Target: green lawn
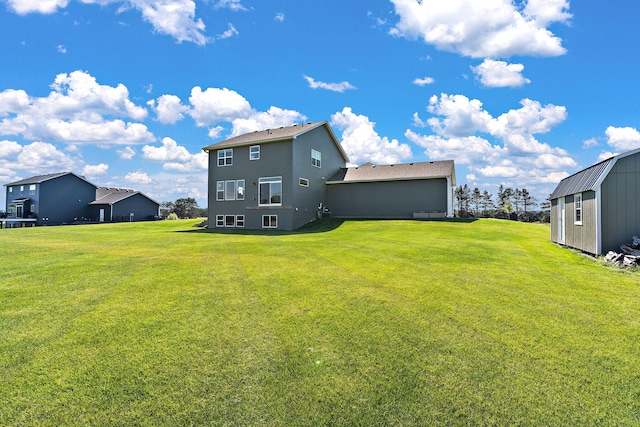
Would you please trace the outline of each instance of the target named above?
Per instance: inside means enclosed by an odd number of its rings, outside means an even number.
[[[0,230],[0,425],[157,425],[292,426],[516,425],[573,426],[640,425],[640,272],[623,272],[549,243],[549,227],[497,220],[468,222],[348,221],[343,223],[328,220],[298,233],[227,232],[199,231],[192,221],[31,228]]]

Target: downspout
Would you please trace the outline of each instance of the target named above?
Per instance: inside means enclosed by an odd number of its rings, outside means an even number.
[[[450,175],[446,177],[447,181],[447,217],[451,219],[454,215],[453,214],[453,192],[454,190],[452,186],[452,179],[451,175]]]
[[[602,251],[602,225],[601,220],[602,216],[601,211],[602,208],[601,203],[601,184],[595,189],[596,207],[596,216],[595,220],[596,224],[596,255],[601,255]]]

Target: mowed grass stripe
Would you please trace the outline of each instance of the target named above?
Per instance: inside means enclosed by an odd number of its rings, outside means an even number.
[[[7,344],[0,347],[0,424],[81,425],[488,425],[591,425],[639,423],[640,367],[640,290],[637,273],[622,273],[548,242],[548,227],[491,220],[470,222],[350,221],[343,223],[327,220],[298,233],[195,231],[190,221],[1,230],[0,249],[10,254],[0,266],[0,339]]]

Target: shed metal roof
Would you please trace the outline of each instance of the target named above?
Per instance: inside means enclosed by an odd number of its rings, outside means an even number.
[[[318,122],[311,122],[273,129],[268,129],[246,133],[208,146],[202,149],[208,151],[242,146],[281,141],[292,140],[303,134],[321,126],[325,126],[335,143],[345,161],[348,162],[348,158],[337,138],[327,121],[322,121]]]
[[[610,158],[585,169],[563,179],[551,194],[550,199],[554,199],[591,190],[595,190],[596,186],[603,174],[607,171],[608,167],[614,160],[614,158]]]
[[[135,190],[109,187],[98,187],[96,190],[96,200],[88,204],[91,205],[112,205],[132,196],[139,194],[152,201],[157,204],[157,202],[140,192]]]
[[[374,165],[369,163],[356,167],[342,168],[335,174],[327,180],[327,184],[334,184],[356,182],[379,181],[405,180],[442,178],[451,176],[452,180],[452,185],[455,185],[455,169],[453,160],[442,161],[420,162],[399,164],[383,165]]]

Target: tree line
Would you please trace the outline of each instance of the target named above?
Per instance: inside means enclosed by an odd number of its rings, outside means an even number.
[[[199,208],[197,201],[193,198],[178,198],[175,202],[167,201],[160,203],[161,216],[164,218],[192,218],[207,217],[207,208]]]
[[[455,188],[454,193],[456,204],[456,216],[463,218],[495,218],[515,220],[527,222],[549,222],[549,216],[550,204],[548,200],[540,203],[530,193],[526,188],[522,189],[500,186],[496,198],[486,190],[481,191],[478,187],[472,189],[465,184]]]

